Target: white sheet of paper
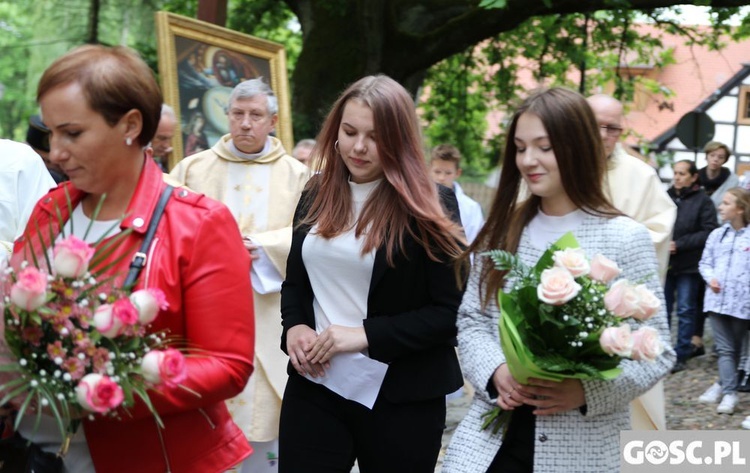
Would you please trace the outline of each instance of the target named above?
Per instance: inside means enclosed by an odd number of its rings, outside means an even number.
[[[339,353],[331,358],[329,368],[324,376],[315,378],[305,375],[307,379],[318,384],[322,384],[332,391],[347,399],[360,403],[369,409],[373,407],[378,395],[388,368],[387,364],[372,359],[360,353]]]
[[[253,288],[258,294],[266,294],[280,292],[284,278],[278,272],[263,248],[259,247],[257,251],[258,259],[254,260],[251,267],[250,275]],[[254,244],[258,244],[256,241],[251,239]]]

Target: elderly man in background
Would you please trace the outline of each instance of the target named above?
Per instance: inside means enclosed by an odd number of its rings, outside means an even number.
[[[599,94],[587,98],[597,120],[607,156],[607,170],[605,188],[613,205],[620,211],[647,227],[655,247],[659,266],[659,274],[663,284],[665,280],[669,258],[669,247],[676,214],[676,207],[664,189],[656,172],[651,166],[626,152],[618,141],[623,132],[623,104],[611,96]],[[659,382],[656,386],[631,404],[631,417],[633,430],[666,430],[664,403],[663,383]]]
[[[45,166],[44,162],[32,148],[24,144],[2,139],[0,143],[0,265],[6,261],[12,253],[13,241],[22,234],[36,202],[52,188],[57,185]]]
[[[168,172],[169,168],[169,157],[173,151],[172,142],[177,129],[177,120],[176,115],[172,107],[166,104],[162,104],[160,120],[154,137],[151,142],[153,150],[153,157],[163,172]]]
[[[307,166],[312,168],[311,154],[316,142],[314,139],[307,138],[299,141],[294,147],[292,152],[292,156]]]
[[[270,135],[278,121],[278,101],[270,87],[259,78],[239,83],[230,95],[228,113],[230,133],[222,137],[212,148],[190,156],[179,162],[170,175],[183,185],[223,202],[229,207],[235,217],[253,260],[251,274],[255,305],[256,331],[255,371],[243,393],[227,403],[234,419],[252,444],[255,452],[237,471],[242,473],[272,472],[278,469],[278,430],[281,401],[287,378],[286,367],[288,359],[279,348],[281,333],[280,290],[285,274],[286,260],[291,244],[293,213],[310,173],[307,167],[286,153],[280,141]],[[217,323],[221,322],[221,302],[217,300]],[[205,248],[211,251],[221,258],[221,248]]]

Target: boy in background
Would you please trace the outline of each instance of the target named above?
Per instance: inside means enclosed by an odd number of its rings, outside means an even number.
[[[461,155],[457,147],[447,144],[441,144],[431,150],[430,172],[434,181],[453,190],[458,200],[461,220],[467,240],[469,244],[474,240],[484,223],[481,205],[466,195],[456,180],[460,176],[462,171],[460,165]]]

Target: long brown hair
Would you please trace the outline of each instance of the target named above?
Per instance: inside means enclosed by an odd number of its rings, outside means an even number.
[[[605,152],[594,114],[584,97],[578,93],[564,88],[550,88],[534,92],[522,103],[513,116],[508,130],[500,180],[486,223],[461,260],[467,259],[469,254],[490,249],[500,249],[513,253],[517,251],[523,229],[537,213],[542,199],[534,194],[521,203],[520,194],[522,176],[516,164],[517,147],[514,141],[518,119],[523,113],[530,113],[539,117],[546,131],[557,161],[563,187],[567,195],[576,207],[589,214],[611,217],[622,215],[610,202],[603,189],[603,180],[606,169]],[[497,271],[489,264],[484,264],[480,278],[481,295],[483,307],[503,288],[505,272]]]
[[[459,246],[460,230],[445,214],[438,197],[436,186],[429,177],[423,153],[419,123],[412,98],[402,86],[386,75],[367,76],[348,87],[334,104],[321,129],[312,157],[319,175],[310,181],[312,199],[307,215],[301,220],[303,225],[317,225],[316,233],[325,238],[333,238],[354,226],[356,237],[364,235],[363,254],[385,245],[388,264],[393,265],[396,249],[404,250],[404,237],[408,234],[422,244],[431,260],[439,260],[436,251],[446,254],[450,259],[457,258],[461,250]],[[369,107],[373,113],[376,144],[384,175],[383,181],[372,193],[365,204],[357,222],[352,221],[351,191],[348,184],[349,173],[335,146],[345,106],[350,100],[357,100]]]

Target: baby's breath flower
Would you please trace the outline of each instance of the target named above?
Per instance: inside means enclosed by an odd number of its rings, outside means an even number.
[[[63,361],[62,357],[58,357],[60,356],[56,357],[55,356],[54,360],[53,360],[56,365],[60,365],[64,362]]]
[[[42,369],[39,372],[39,374],[41,377],[45,377],[47,373],[46,374],[46,370]]]
[[[31,379],[30,385],[32,388],[36,388],[39,384],[37,380],[33,379],[32,381]]]
[[[67,328],[63,327],[60,331],[60,334],[64,336],[67,336],[69,334],[69,330]]]
[[[40,404],[41,402],[41,405],[46,407],[47,406],[49,405],[49,402],[47,398],[42,398]]]
[[[27,366],[28,362],[27,360],[22,358],[22,359],[19,360],[19,364],[22,366]]]
[[[70,373],[64,373],[63,376],[63,380],[67,382],[70,382],[72,379],[72,375],[71,377]]]

